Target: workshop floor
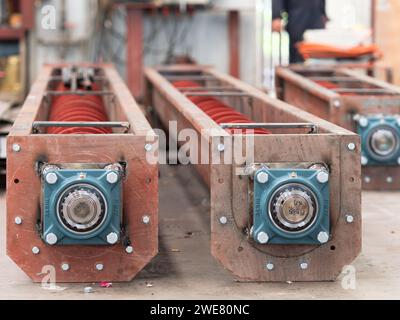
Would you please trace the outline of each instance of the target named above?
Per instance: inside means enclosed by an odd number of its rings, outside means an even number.
[[[5,190],[0,193],[0,228],[1,232],[0,257],[0,299],[219,299],[391,299],[400,298],[400,216],[399,193],[381,193],[369,192],[363,194],[364,235],[363,252],[353,265],[356,271],[356,290],[344,290],[340,281],[323,283],[238,283],[233,281],[231,275],[210,255],[209,244],[210,231],[209,222],[209,201],[207,191],[191,167],[165,166],[161,168],[160,191],[160,254],[132,283],[114,283],[112,288],[101,288],[96,284],[59,284],[60,288],[52,291],[44,289],[38,284],[33,284],[30,280],[5,254]],[[94,293],[84,293],[84,287],[89,285],[93,287]]]

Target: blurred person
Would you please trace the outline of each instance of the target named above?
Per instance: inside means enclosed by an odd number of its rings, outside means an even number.
[[[272,0],[272,30],[275,32],[282,32],[282,15],[285,11],[288,15],[288,22],[286,27],[290,40],[290,63],[296,63],[303,62],[304,60],[296,48],[296,44],[302,41],[305,31],[311,29],[321,29],[325,28],[326,23],[328,20],[326,13],[326,0]]]

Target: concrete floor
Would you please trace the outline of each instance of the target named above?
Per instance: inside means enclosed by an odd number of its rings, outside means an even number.
[[[356,269],[357,285],[356,290],[346,290],[342,288],[341,281],[322,283],[238,283],[233,281],[231,275],[218,264],[210,254],[209,205],[208,193],[191,167],[165,166],[161,168],[160,191],[160,252],[157,258],[131,283],[115,283],[112,288],[101,288],[95,284],[59,284],[64,290],[49,291],[41,288],[40,284],[33,284],[30,280],[5,254],[5,190],[0,193],[0,221],[2,233],[0,247],[0,299],[219,299],[394,299],[400,298],[400,240],[399,193],[381,193],[369,192],[363,194],[364,233],[363,252],[353,265]],[[88,285],[93,287],[94,293],[84,293],[83,288]]]

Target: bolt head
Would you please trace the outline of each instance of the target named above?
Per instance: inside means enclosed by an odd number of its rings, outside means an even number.
[[[64,262],[61,266],[61,269],[64,271],[68,271],[70,268],[69,264],[65,263]]]
[[[131,254],[133,253],[133,247],[131,246],[127,246],[125,249],[126,253]]]
[[[364,178],[365,183],[370,183],[371,182],[371,178],[367,176]]]
[[[265,244],[269,241],[269,237],[267,233],[263,232],[259,232],[261,233],[258,233],[257,237],[257,241],[261,244]]]
[[[365,117],[361,117],[358,122],[359,122],[359,125],[364,128],[368,126],[369,122],[367,118]]]
[[[304,262],[300,264],[300,267],[302,270],[306,270],[308,267],[308,263]]]
[[[112,232],[108,234],[107,237],[107,241],[109,244],[113,244],[117,243],[118,239],[118,237],[117,233],[113,232]]]
[[[354,222],[354,217],[351,215],[346,215],[346,222],[349,223],[349,224]]]
[[[320,243],[323,244],[328,242],[329,240],[329,235],[328,233],[323,231],[319,233],[317,238]]]
[[[272,263],[268,263],[266,264],[266,268],[268,271],[272,271],[274,268],[274,264]]]
[[[15,224],[20,225],[22,224],[22,218],[18,216],[16,217],[15,218]]]
[[[15,144],[12,145],[12,150],[15,152],[20,152],[21,150],[21,146],[20,145],[15,143]]]
[[[390,184],[393,183],[393,178],[391,177],[387,177],[386,181],[388,181],[386,182]]]
[[[264,184],[268,182],[269,178],[269,176],[267,172],[263,171],[262,171],[257,174],[257,181],[262,184]]]
[[[336,108],[339,108],[341,106],[341,102],[339,100],[335,100],[333,104]]]
[[[32,249],[31,249],[33,254],[37,255],[38,254],[40,253],[40,249],[39,248],[35,246],[36,247],[32,247]]]
[[[142,218],[142,222],[145,224],[149,224],[150,222],[150,216],[146,215],[145,214]]]
[[[361,158],[361,164],[364,166],[366,166],[368,163],[369,162],[367,157],[363,156]]]
[[[322,170],[318,172],[317,177],[317,181],[322,184],[324,184],[328,182],[329,180],[329,173],[324,170]]]
[[[356,149],[356,145],[353,143],[349,143],[348,146],[347,146],[350,151],[354,151]]]
[[[397,160],[397,161],[400,166],[400,156]]]
[[[104,269],[104,265],[100,263],[99,263],[97,264],[96,264],[95,268],[96,266],[96,270],[101,271]]]
[[[84,289],[84,293],[93,293],[94,291],[92,287],[85,287]]]
[[[46,174],[46,178],[45,178],[47,183],[50,184],[55,184],[57,182],[58,178],[57,174],[53,172],[50,172]]]
[[[109,172],[106,177],[107,182],[111,184],[114,184],[118,182],[119,178],[118,174],[115,172]]]
[[[46,236],[46,242],[51,245],[52,245],[56,244],[58,240],[57,236],[53,233],[48,233]]]
[[[397,124],[400,128],[400,118],[398,118],[397,120]]]
[[[145,148],[144,146],[145,150],[145,151],[149,152],[152,151],[153,146],[150,144],[145,144]]]
[[[226,216],[221,216],[219,219],[220,223],[223,225],[227,224],[228,220]]]
[[[225,151],[225,145],[223,144],[219,144],[217,145],[217,149],[220,153],[221,152]]]

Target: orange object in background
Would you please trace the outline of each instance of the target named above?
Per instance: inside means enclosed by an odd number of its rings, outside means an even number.
[[[347,58],[358,58],[368,56],[378,59],[382,57],[383,55],[381,51],[377,45],[361,45],[354,47],[346,49],[317,43],[305,42],[300,42],[297,46],[300,53],[305,60],[310,59],[318,59]]]

